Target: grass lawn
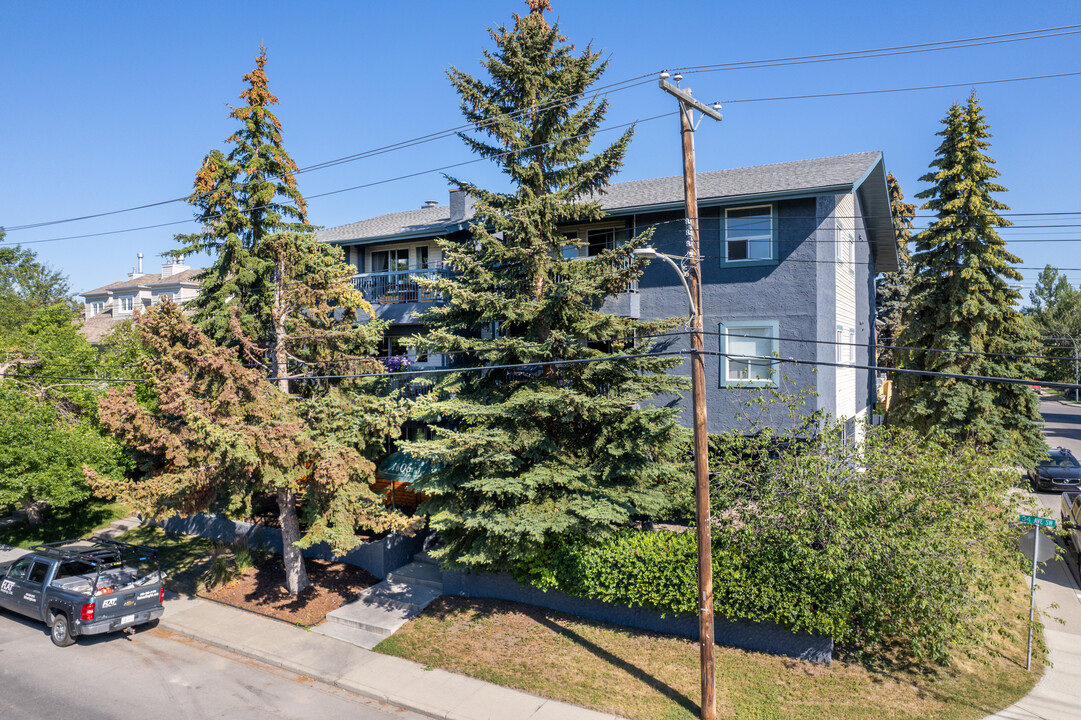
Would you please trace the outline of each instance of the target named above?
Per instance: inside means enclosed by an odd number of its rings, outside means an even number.
[[[427,608],[425,612],[376,647],[378,651],[544,696],[637,720],[691,720],[698,717],[699,661],[697,641],[620,627],[525,605],[499,601],[443,596]],[[717,707],[720,718],[868,720],[914,719],[957,720],[981,718],[1011,704],[1031,690],[1039,674],[1024,671],[1025,648],[1023,636],[984,663],[960,659],[955,667],[932,674],[876,672],[863,666],[838,661],[825,665],[719,646],[716,652]]]
[[[115,520],[124,518],[131,514],[127,507],[117,503],[111,503],[94,499],[65,508],[50,510],[48,519],[36,528],[31,528],[25,523],[0,530],[0,544],[29,549],[35,545],[85,537],[108,526]]]
[[[130,543],[158,549],[161,568],[168,575],[165,584],[169,590],[180,593],[195,594],[200,579],[211,566],[216,545],[213,541],[194,536],[171,533],[156,527],[148,526],[139,526],[122,535],[117,539]]]

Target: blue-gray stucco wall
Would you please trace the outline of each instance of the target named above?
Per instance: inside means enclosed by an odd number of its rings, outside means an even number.
[[[700,210],[700,253],[702,257],[702,301],[706,351],[721,351],[720,326],[727,321],[777,321],[779,357],[815,360],[826,346],[832,359],[833,347],[792,339],[831,340],[834,334],[832,264],[821,262],[819,244],[814,242],[820,223],[820,209],[815,197],[776,202],[778,262],[750,267],[723,267],[724,248],[721,244],[724,208],[707,206]],[[722,357],[705,357],[708,426],[711,433],[751,429],[746,402],[764,392],[761,388],[731,387],[722,382]],[[687,314],[687,297],[672,268],[656,261],[647,268],[639,282],[641,319],[667,318]],[[687,252],[682,211],[634,216],[633,225],[638,232],[653,227],[653,237],[649,244],[666,253],[681,255]],[[833,398],[832,385],[823,388],[823,372],[808,365],[780,363],[778,367],[779,389],[787,393],[802,389],[811,389]],[[654,402],[684,409],[684,425],[690,422],[690,393],[683,398],[660,397]],[[676,336],[666,347],[684,349],[690,346],[686,334]],[[673,372],[689,376],[689,363],[684,363]],[[822,308],[828,308],[829,321],[823,325]],[[806,409],[816,408],[813,398]]]

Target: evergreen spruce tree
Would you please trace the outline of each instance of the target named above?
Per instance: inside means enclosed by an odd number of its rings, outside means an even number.
[[[902,317],[912,280],[912,264],[909,246],[912,236],[912,229],[916,206],[905,202],[897,179],[890,173],[886,178],[897,245],[898,271],[883,274],[876,282],[877,342],[880,346],[895,346],[900,333]],[[877,364],[886,367],[895,367],[894,353],[889,347],[877,350]]]
[[[207,252],[215,261],[201,276],[202,292],[191,304],[197,326],[218,344],[236,348],[247,363],[262,367],[283,394],[298,393],[303,399],[297,411],[315,433],[314,455],[303,460],[318,478],[321,468],[336,464],[335,453],[358,451],[365,455],[364,472],[351,474],[344,482],[337,473],[327,474],[327,483],[300,483],[298,477],[276,475],[281,481],[268,487],[277,493],[289,589],[294,594],[308,585],[298,547],[325,539],[342,548],[357,540],[350,514],[358,498],[372,497],[366,483],[374,480],[374,463],[388,439],[397,435],[402,409],[393,398],[373,398],[371,380],[332,385],[322,381],[298,382],[306,376],[383,371],[383,366],[373,358],[386,324],[374,318],[363,324],[355,323],[357,309],[370,313],[371,307],[350,284],[352,272],[340,248],[316,241],[307,218],[307,208],[294,177],[297,167],[283,147],[281,123],[270,108],[279,101],[268,89],[265,48],[260,50],[255,69],[243,77],[249,85],[239,97],[246,102],[229,113],[241,126],[227,140],[230,152],[210,151],[197,174],[191,202],[198,210],[201,232],[176,236],[182,247],[172,255]],[[297,511],[298,500],[310,528],[302,539]]]
[[[452,566],[503,569],[508,561],[528,558],[547,539],[564,534],[599,534],[635,517],[664,511],[674,484],[686,474],[678,461],[685,437],[673,409],[635,406],[658,393],[677,393],[684,382],[664,372],[679,361],[649,355],[652,344],[632,339],[674,326],[675,322],[639,323],[597,311],[606,297],[623,290],[640,274],[642,265],[629,254],[646,239],[643,235],[587,259],[565,259],[563,251],[571,241],[560,231],[559,222],[595,220],[603,215],[596,198],[620,166],[632,132],[592,155],[588,151],[608,105],[581,97],[607,66],[590,47],[580,54],[543,17],[547,0],[532,0],[530,13],[490,32],[498,50],[484,53],[488,84],[454,68],[447,73],[461,97],[464,115],[486,138],[462,137],[475,152],[494,161],[510,180],[511,192],[494,192],[450,178],[476,201],[472,243],[440,243],[455,275],[427,284],[444,295],[445,304],[425,314],[426,334],[411,341],[432,351],[449,353],[464,366],[496,366],[484,372],[462,372],[442,381],[442,392],[419,406],[420,418],[437,426],[435,441],[407,445],[409,451],[434,461],[442,468],[417,482],[417,489],[430,497],[421,507],[445,543],[437,555]],[[571,364],[554,363],[620,356],[629,358]]]
[[[956,103],[948,111],[932,170],[920,179],[934,185],[917,195],[938,217],[930,227],[917,235],[913,282],[899,344],[928,349],[898,352],[900,367],[940,372],[1011,378],[1035,378],[1037,369],[1031,360],[1010,355],[1039,354],[1039,344],[1033,328],[1015,307],[1021,297],[1007,282],[1022,278],[1012,265],[1022,261],[1007,250],[996,229],[1011,224],[997,212],[1009,208],[992,195],[1006,190],[993,180],[1000,174],[984,151],[990,146],[988,126],[974,92],[964,108]],[[908,375],[899,377],[901,400],[896,419],[921,431],[939,429],[960,440],[968,440],[982,446],[1009,449],[1019,462],[1034,461],[1044,450],[1037,397],[1029,387],[1011,384]],[[1004,354],[1000,355],[960,354],[964,352]]]

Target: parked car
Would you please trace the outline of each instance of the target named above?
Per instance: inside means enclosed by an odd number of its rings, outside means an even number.
[[[1081,490],[1081,464],[1067,448],[1059,447],[1049,451],[1048,457],[1040,461],[1036,467],[1028,470],[1026,474],[1032,488],[1037,491],[1049,490],[1054,491]]]
[[[156,622],[163,612],[164,580],[155,550],[116,541],[95,538],[91,541],[68,541],[37,546],[28,554],[13,561],[0,571],[0,608],[39,620],[49,625],[52,642],[59,647],[71,646],[78,636],[126,630],[137,625]]]

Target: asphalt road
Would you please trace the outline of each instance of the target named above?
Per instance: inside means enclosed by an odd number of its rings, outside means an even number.
[[[40,719],[104,720],[146,718],[157,720],[201,720],[212,718],[247,720],[331,718],[371,720],[419,720],[422,716],[157,629],[140,631],[130,638],[114,635],[84,638],[68,649],[53,646],[43,625],[0,611],[0,718],[35,720]]]
[[[1062,400],[1060,395],[1041,398],[1041,411],[1045,422],[1044,433],[1047,443],[1053,447],[1061,446],[1071,450],[1076,457],[1081,458],[1081,405]],[[1053,511],[1052,516],[1057,518],[1061,497],[1059,493],[1042,492],[1035,495],[1043,506]]]

